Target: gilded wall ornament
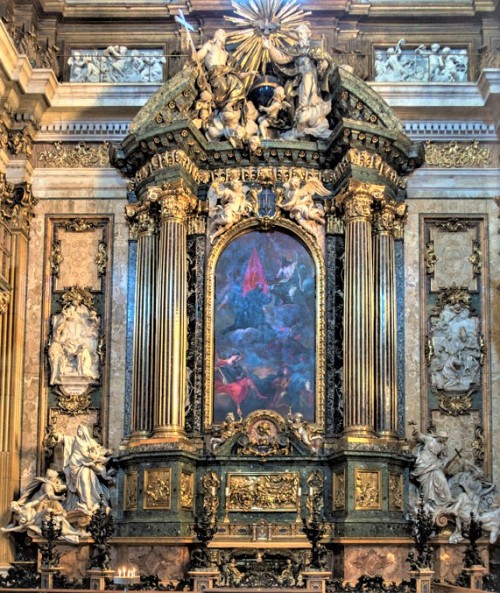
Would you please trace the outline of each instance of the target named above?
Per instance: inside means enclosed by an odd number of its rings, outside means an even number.
[[[57,278],[59,275],[60,270],[60,266],[64,259],[62,255],[61,250],[60,241],[53,243],[50,255],[50,262],[51,274]]]
[[[38,160],[42,167],[69,168],[91,168],[106,167],[110,166],[109,155],[109,142],[104,142],[99,145],[88,146],[85,142],[81,142],[75,145],[64,145],[60,142],[54,142],[54,148],[43,151],[38,155]]]
[[[341,510],[345,509],[346,503],[346,487],[345,470],[341,472],[333,474],[333,510]]]
[[[132,471],[125,474],[124,483],[124,511],[133,511],[137,510],[138,506],[138,474],[136,471]]]
[[[473,402],[472,396],[475,391],[475,387],[466,392],[450,393],[441,390],[437,391],[438,400],[440,409],[452,416],[457,416],[466,414],[471,410]]]
[[[99,241],[97,253],[94,260],[97,268],[98,275],[102,277],[106,274],[107,266],[108,262],[107,247],[106,243],[102,241]]]
[[[180,507],[187,509],[192,509],[194,501],[194,474],[192,473],[181,472],[180,479]]]
[[[167,468],[160,469],[144,470],[144,498],[143,509],[148,510],[171,509],[171,470]]]
[[[482,168],[491,166],[492,162],[492,150],[486,146],[482,148],[476,139],[470,144],[460,143],[456,141],[452,141],[447,144],[435,144],[431,141],[427,141],[425,144],[426,163],[432,167],[457,168]]]
[[[228,511],[240,511],[244,512],[259,511],[297,511],[297,496],[299,484],[299,474],[291,472],[283,473],[255,474],[228,474],[229,499],[227,505]]]
[[[32,141],[30,126],[27,126],[20,131],[14,130],[8,130],[8,150],[14,155],[24,154],[27,158],[31,157],[32,153],[33,139]]]
[[[238,440],[239,453],[246,456],[250,455],[259,457],[263,457],[287,455],[290,453],[290,443],[288,437],[284,434],[285,430],[284,424],[280,416],[276,412],[263,410],[254,412],[244,421],[244,428],[247,434]]]
[[[446,305],[455,306],[460,306],[468,309],[472,312],[471,296],[467,289],[459,287],[453,284],[451,287],[443,289],[440,292],[436,304],[432,310],[432,315],[439,315]]]
[[[430,241],[426,243],[425,256],[424,254],[425,260],[425,266],[427,275],[433,276],[435,272],[435,267],[438,260],[437,256],[435,252],[434,241]]]
[[[182,168],[196,183],[208,183],[210,179],[210,172],[200,169],[184,151],[180,149],[169,151],[163,153],[154,155],[151,159],[151,161],[138,170],[134,178],[135,183],[137,184],[149,177],[154,171],[165,168],[170,168],[178,166]]]
[[[401,202],[397,202],[394,200],[388,200],[384,198],[384,199],[377,203],[377,207],[374,209],[373,216],[373,232],[376,234],[391,234],[397,238],[402,238],[401,234],[407,219],[407,205]]]
[[[62,225],[62,228],[67,231],[74,232],[85,232],[96,228],[100,225],[95,221],[87,218],[81,217],[71,219],[66,222]]]
[[[471,221],[464,219],[451,218],[443,221],[441,220],[434,221],[434,225],[438,228],[440,228],[448,232],[461,232],[473,227],[474,223]]]
[[[202,477],[203,506],[204,514],[210,517],[214,520],[216,519],[217,512],[220,503],[218,493],[220,486],[220,479],[215,471],[216,470],[208,470]]]
[[[2,315],[6,313],[8,309],[10,302],[11,298],[11,294],[10,291],[2,290],[0,290],[0,315]]]
[[[403,511],[403,478],[402,474],[396,474],[390,472],[388,478],[389,500],[389,511]]]
[[[381,474],[380,470],[367,470],[356,468],[355,471],[355,506],[356,510],[380,510],[382,507],[381,486]]]
[[[310,517],[318,517],[322,514],[324,506],[324,479],[322,474],[317,470],[312,471],[307,478],[308,495],[306,501],[306,509]]]
[[[14,185],[7,182],[4,174],[0,174],[0,215],[6,224],[13,228],[20,228],[25,234],[29,235],[31,220],[35,217],[34,208],[38,203],[38,199],[33,196],[30,184],[25,183]]]

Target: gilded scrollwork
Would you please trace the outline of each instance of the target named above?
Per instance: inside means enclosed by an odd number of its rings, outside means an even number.
[[[385,188],[381,185],[366,183],[351,179],[345,189],[335,197],[335,206],[339,212],[343,212],[346,223],[356,219],[360,219],[368,221],[372,221],[372,208],[375,201],[380,202],[384,200],[384,194]]]
[[[435,250],[434,241],[429,241],[426,243],[425,254],[425,261],[426,275],[433,276],[435,272],[435,267],[438,260]]]
[[[171,470],[163,467],[162,469],[144,470],[144,509],[152,510],[169,509],[171,508]]]
[[[165,182],[161,188],[156,187],[148,188],[147,200],[158,203],[160,208],[160,221],[166,221],[171,220],[186,223],[189,215],[193,212],[197,204],[197,199],[192,193],[182,180],[171,183]]]
[[[389,510],[396,511],[403,511],[403,478],[402,474],[398,474],[390,472],[388,478],[389,500]]]
[[[97,272],[99,276],[105,276],[107,268],[108,262],[107,246],[105,242],[100,241],[98,245],[97,253],[94,260],[97,268]]]
[[[150,201],[148,193],[143,201],[125,205],[125,216],[129,225],[131,238],[137,239],[139,236],[146,235],[151,235],[158,231],[158,209],[157,204]],[[158,195],[154,192],[155,201]]]
[[[397,202],[393,200],[382,199],[378,204],[378,206],[373,213],[373,232],[379,234],[392,234],[397,238],[401,238],[402,231],[407,218],[407,205],[401,202]]]
[[[306,507],[309,517],[317,516],[318,518],[322,514],[324,506],[324,479],[322,474],[318,470],[314,470],[309,475],[307,479],[308,495],[306,501]]]
[[[89,146],[85,142],[81,142],[75,145],[64,145],[60,142],[54,142],[54,148],[42,151],[38,156],[38,160],[42,167],[69,168],[90,168],[107,167],[110,165],[109,156],[109,142],[104,142],[98,145]]]
[[[180,507],[187,509],[192,509],[194,501],[194,474],[192,473],[181,472],[180,479]]]
[[[474,223],[465,219],[451,218],[444,220],[439,220],[435,221],[434,225],[438,228],[440,228],[448,232],[462,232],[472,227]]]
[[[31,158],[33,147],[33,141],[31,134],[30,126],[26,126],[21,130],[8,130],[8,150],[14,155],[24,154],[27,158]]]
[[[472,264],[474,276],[479,276],[481,272],[483,260],[482,256],[480,243],[476,241],[473,241],[472,248],[472,253],[468,260]]]
[[[478,168],[491,166],[492,162],[492,150],[488,147],[481,147],[479,141],[475,140],[470,144],[460,143],[456,141],[452,141],[446,144],[435,144],[429,140],[425,144],[426,163],[432,167],[455,168]]]
[[[445,288],[440,291],[437,301],[432,311],[432,315],[439,315],[446,305],[457,306],[461,306],[468,309],[472,312],[471,294],[466,289],[452,285],[451,287]]]
[[[229,498],[228,503],[228,511],[297,511],[297,496],[299,484],[299,474],[292,472],[256,474],[228,474]]]
[[[367,470],[356,468],[355,473],[355,506],[356,510],[380,510],[382,502],[381,491],[381,474],[380,470]]]
[[[31,184],[25,183],[14,185],[6,181],[5,174],[0,174],[0,215],[5,222],[12,228],[20,228],[24,233],[29,234],[31,222],[35,215],[34,208],[38,203],[38,199],[33,196]]]
[[[475,427],[474,435],[474,439],[471,444],[471,448],[473,453],[475,465],[481,466],[484,462],[485,456],[485,438],[483,426],[479,425]]]
[[[99,223],[94,220],[82,217],[71,219],[62,225],[62,228],[67,231],[74,232],[84,232],[95,229],[99,226]]]
[[[215,470],[209,470],[202,476],[203,498],[203,508],[205,514],[215,520],[218,508],[220,503],[218,493],[220,486],[220,479]]]
[[[338,473],[333,473],[333,510],[341,510],[345,509],[346,503],[346,489],[345,470]]]
[[[58,241],[52,245],[52,247],[49,260],[50,262],[51,275],[57,278],[59,275],[60,270],[60,266],[64,259],[62,255],[61,250],[60,242]]]
[[[136,471],[132,471],[125,474],[124,485],[124,501],[123,503],[125,511],[132,511],[137,510],[138,506],[138,474]]]

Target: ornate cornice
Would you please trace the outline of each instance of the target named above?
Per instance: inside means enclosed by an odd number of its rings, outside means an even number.
[[[210,179],[210,171],[201,170],[189,156],[181,149],[177,149],[163,153],[153,155],[149,162],[138,170],[134,178],[135,183],[138,184],[152,175],[156,171],[161,169],[178,167],[182,169],[197,183],[201,182],[208,183]]]
[[[405,180],[399,176],[393,168],[388,164],[384,160],[378,153],[354,148],[350,148],[340,162],[338,163],[333,172],[333,180],[336,181],[345,176],[346,172],[353,167],[357,167],[366,169],[370,169],[376,172],[378,176],[386,180],[398,188],[404,189],[406,186]]]

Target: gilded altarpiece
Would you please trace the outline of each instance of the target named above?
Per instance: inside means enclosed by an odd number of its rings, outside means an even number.
[[[483,217],[457,216],[451,217],[421,217],[421,229],[423,241],[421,273],[424,287],[423,308],[426,313],[422,328],[424,361],[422,375],[424,398],[422,402],[423,421],[451,436],[462,435],[455,444],[461,452],[461,456],[472,464],[479,464],[488,473],[491,463],[490,452],[488,448],[490,401],[489,382],[483,379],[489,376],[485,336],[489,333],[487,304],[484,287],[488,286],[486,253],[486,222]]]

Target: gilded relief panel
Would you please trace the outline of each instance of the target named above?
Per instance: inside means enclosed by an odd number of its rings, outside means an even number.
[[[165,510],[171,508],[171,470],[168,468],[161,468],[163,469],[144,470],[144,502],[143,506],[144,510]]]
[[[355,471],[355,506],[356,510],[381,510],[382,506],[381,479],[381,470],[368,470],[356,468]]]
[[[333,474],[333,510],[344,510],[346,507],[346,489],[345,470],[342,472]]]
[[[124,511],[133,511],[137,510],[138,506],[138,475],[137,471],[133,471],[126,474],[124,480],[124,486],[123,505]]]
[[[389,511],[403,511],[403,478],[402,474],[398,474],[390,472],[388,478],[389,498],[388,496],[389,504]]]
[[[228,481],[229,494],[227,511],[283,511],[296,512],[298,507],[299,494],[299,474],[291,472],[285,473],[261,474],[228,474]]]
[[[194,473],[187,473],[182,471],[180,477],[180,507],[184,509],[192,509],[194,501]]]

